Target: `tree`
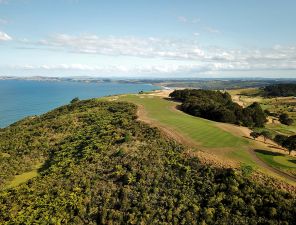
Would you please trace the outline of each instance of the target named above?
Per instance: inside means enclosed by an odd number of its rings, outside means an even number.
[[[260,133],[256,132],[255,133],[254,131],[250,133],[250,135],[254,140],[260,136]]]
[[[283,135],[279,134],[275,136],[274,141],[278,144],[282,146],[285,141],[287,140],[288,136]]]
[[[271,139],[272,137],[271,133],[268,131],[263,131],[259,134],[262,134],[260,135],[264,137],[264,141],[265,143],[267,139]]]
[[[283,143],[283,147],[287,148],[289,152],[290,155],[291,153],[291,152],[296,150],[296,135],[295,135],[288,137]]]
[[[256,102],[245,108],[232,101],[230,94],[226,92],[208,90],[196,89],[186,89],[182,90],[176,90],[170,94],[170,97],[178,101],[182,101],[181,107],[182,111],[194,116],[200,117],[214,121],[230,123],[242,125],[250,127],[264,127],[266,120],[266,115],[262,109],[259,103]]]
[[[253,121],[255,127],[264,127],[265,122],[267,121],[266,116],[266,115],[262,109],[259,103],[257,102],[255,102],[251,104],[251,105],[246,108],[245,109],[245,113],[250,115]]]
[[[293,124],[293,119],[289,118],[289,115],[286,113],[282,113],[279,117],[279,121],[283,124],[288,125],[288,126]]]
[[[272,113],[267,109],[265,109],[264,112],[267,116],[271,116]]]
[[[76,97],[72,99],[70,103],[73,104],[79,102],[81,100],[77,97]]]

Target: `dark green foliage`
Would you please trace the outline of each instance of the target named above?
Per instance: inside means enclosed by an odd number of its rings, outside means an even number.
[[[282,113],[281,115],[280,113],[279,120],[282,124],[288,125],[288,126],[293,124],[293,119],[291,119],[287,113]]]
[[[289,154],[293,151],[295,151],[296,149],[296,135],[294,135],[289,137],[284,141],[283,142],[283,147],[287,148],[289,150]]]
[[[261,134],[257,132],[254,131],[250,133],[250,136],[254,139],[258,138]]]
[[[81,100],[77,97],[73,98],[75,99],[72,99],[70,103],[73,104],[79,102]]]
[[[266,139],[272,139],[272,135],[269,131],[265,130],[261,132],[260,135],[263,136],[264,140],[265,143],[266,141]]]
[[[263,89],[263,95],[267,97],[283,97],[292,96],[296,96],[296,83],[291,83],[293,84],[278,84],[267,86],[264,88]]]
[[[288,136],[278,134],[278,135],[275,136],[274,139],[275,142],[280,145],[284,145],[282,144],[287,140]]]
[[[0,152],[10,153],[11,157],[1,159],[1,179],[2,188],[16,174],[29,170],[37,161],[46,160],[39,176],[13,189],[8,189],[0,191],[0,224],[206,224],[293,224],[296,218],[295,198],[289,194],[258,185],[239,175],[232,169],[218,170],[200,164],[196,158],[185,157],[181,146],[161,136],[159,131],[136,121],[136,106],[126,103],[101,102],[94,100],[87,100],[61,107],[40,117],[24,120],[10,127],[0,130]],[[250,167],[245,172],[249,173]]]
[[[263,127],[266,121],[266,116],[261,107],[259,103],[254,103],[249,106],[244,108],[237,104],[232,101],[231,96],[227,92],[223,93],[219,91],[189,89],[183,90],[176,90],[170,94],[170,97],[182,102],[181,109],[186,112],[192,115],[220,122],[224,122],[242,125],[250,127]]]
[[[273,114],[267,109],[265,109],[264,112],[267,116],[273,116]]]

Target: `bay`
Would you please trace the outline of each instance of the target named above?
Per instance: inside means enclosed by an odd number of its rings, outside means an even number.
[[[39,115],[62,105],[67,104],[74,98],[78,97],[81,99],[86,99],[111,95],[130,93],[137,93],[140,91],[150,91],[158,89],[160,88],[149,84],[128,84],[108,82],[98,83],[73,82],[63,81],[59,82],[53,81],[38,81],[16,80],[0,80],[0,129],[25,117],[35,115]]]

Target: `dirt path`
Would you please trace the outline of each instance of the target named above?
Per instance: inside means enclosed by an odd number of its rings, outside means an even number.
[[[250,135],[251,131],[249,128],[245,127],[238,126],[230,124],[222,123],[217,123],[217,126],[227,131],[232,133],[232,134],[247,138],[254,143],[252,143],[252,147],[248,148],[249,153],[251,156],[254,162],[259,165],[263,168],[273,172],[274,173],[278,175],[294,182],[296,182],[296,178],[295,177],[284,172],[269,165],[263,161],[256,155],[255,150],[256,149],[266,149],[269,151],[278,152],[282,154],[288,154],[286,150],[273,141],[269,139],[267,139],[265,143],[263,136],[256,139],[256,141],[252,139]]]
[[[294,182],[296,182],[296,178],[295,177],[281,171],[275,168],[270,166],[260,159],[256,154],[253,149],[249,149],[249,152],[252,157],[252,158],[256,163],[257,164],[264,168],[273,172],[276,174],[280,175],[280,176],[285,178]]]

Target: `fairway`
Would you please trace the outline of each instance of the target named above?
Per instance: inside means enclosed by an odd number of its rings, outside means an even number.
[[[155,122],[172,129],[195,143],[198,148],[221,156],[248,164],[255,165],[252,160],[247,150],[250,141],[239,136],[236,136],[231,133],[217,127],[217,123],[215,122],[189,115],[175,109],[177,103],[163,99],[159,97],[148,95],[125,95],[123,96],[119,96],[119,100],[124,101],[128,101],[144,107],[147,118],[148,117]]]

